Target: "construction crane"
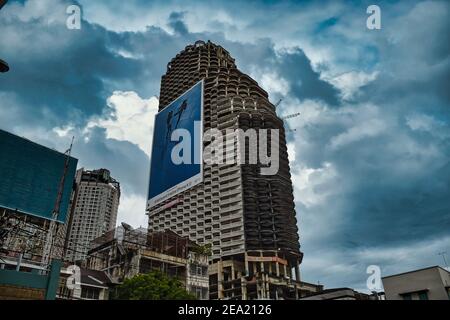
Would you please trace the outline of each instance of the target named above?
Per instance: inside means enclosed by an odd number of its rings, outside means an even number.
[[[279,99],[279,101],[274,105],[275,109],[279,106],[283,99]]]
[[[57,220],[59,214],[64,188],[65,181],[69,165],[70,159],[74,138],[73,136],[71,142],[69,149],[65,151],[66,156],[63,173],[60,180],[58,191],[50,222],[49,227],[47,234],[42,256],[41,265],[43,268],[42,272],[45,272],[49,264],[51,257],[52,253],[53,243]]]

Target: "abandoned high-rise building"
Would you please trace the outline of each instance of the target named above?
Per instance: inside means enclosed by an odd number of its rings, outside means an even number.
[[[75,261],[84,260],[89,249],[90,242],[94,239],[115,228],[120,196],[120,183],[111,177],[109,170],[105,169],[91,170],[77,169],[75,180],[75,188],[72,201],[68,223],[65,248],[66,248],[65,259],[69,261]]]
[[[300,247],[283,121],[276,115],[275,106],[269,101],[267,92],[260,87],[257,82],[239,70],[230,54],[223,48],[210,42],[197,41],[194,45],[189,45],[168,63],[166,75],[162,75],[159,111],[199,81],[204,79],[204,131],[216,127],[226,137],[225,129],[279,129],[279,171],[274,175],[261,175],[261,164],[204,164],[202,183],[149,209],[149,230],[154,231],[171,230],[200,244],[212,246],[209,271],[211,299],[297,299],[306,288],[300,282],[299,266],[303,256]]]

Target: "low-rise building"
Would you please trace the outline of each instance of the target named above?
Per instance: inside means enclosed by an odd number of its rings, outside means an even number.
[[[191,241],[186,237],[181,237],[171,231],[155,232],[148,232],[145,228],[133,229],[126,224],[122,225],[108,232],[102,236],[92,241],[88,255],[87,266],[91,269],[104,271],[113,282],[120,283],[139,274],[144,274],[154,270],[158,270],[181,281],[188,291],[193,294],[199,299],[208,299],[209,294],[208,261],[207,250]]]
[[[353,289],[349,288],[332,288],[330,289],[326,289],[316,293],[310,294],[300,299],[301,300],[384,300],[384,294],[376,293],[368,294],[359,292]]]
[[[73,266],[70,267],[62,268],[60,275],[59,286],[56,295],[57,300],[109,300],[109,290],[115,285],[108,275],[108,274],[102,271],[77,267],[77,271],[80,275],[75,275]]]
[[[384,277],[382,279],[383,284],[387,300],[450,300],[450,272],[439,266],[433,266],[426,268],[407,272]]]

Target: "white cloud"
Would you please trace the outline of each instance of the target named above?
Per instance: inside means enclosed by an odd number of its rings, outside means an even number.
[[[141,195],[130,194],[123,192],[122,193],[119,206],[117,221],[118,226],[121,222],[125,222],[136,228],[139,227],[147,227],[148,222],[148,218],[145,214],[146,202],[146,198]]]
[[[413,130],[424,131],[430,131],[436,124],[436,122],[433,117],[429,116],[430,115],[418,114],[414,114],[407,117],[406,120],[407,125]]]
[[[424,114],[413,113],[415,114],[410,115],[406,117],[406,123],[411,130],[418,131],[426,132],[443,139],[450,137],[450,130],[448,126],[443,122],[438,120],[432,116]]]
[[[56,127],[51,130],[56,133],[60,138],[65,137],[71,132],[75,129],[74,128],[72,125],[69,125],[61,127]]]
[[[150,157],[150,151],[153,131],[154,117],[158,109],[158,100],[154,97],[147,99],[140,98],[136,92],[129,92],[115,91],[107,100],[107,104],[109,108],[109,114],[91,119],[85,128],[76,128],[70,123],[60,127],[56,127],[46,134],[40,132],[38,136],[42,137],[51,135],[67,140],[68,136],[75,135],[79,139],[83,139],[85,144],[89,141],[91,128],[100,127],[105,129],[107,138],[111,138],[122,141],[128,141],[135,144]],[[134,227],[147,226],[148,218],[145,214],[146,200],[145,195],[138,195],[133,193],[128,190],[126,185],[122,183],[122,190],[117,221],[117,223],[126,222]],[[83,158],[79,161],[83,162]]]
[[[308,208],[326,202],[327,197],[339,191],[330,186],[334,185],[333,181],[337,182],[338,174],[332,163],[324,163],[322,167],[318,168],[308,168],[300,165],[292,174],[292,178],[294,187],[295,199],[300,202]]]
[[[45,22],[49,24],[55,22],[65,22],[68,16],[65,11],[68,5],[59,0],[41,0],[39,1],[27,1],[23,4],[19,3],[10,3],[5,6],[4,10],[7,18],[16,17],[23,22],[29,22],[35,19],[45,19]],[[50,7],[53,10],[49,10]]]
[[[341,97],[345,100],[350,100],[354,98],[358,93],[360,88],[375,80],[378,76],[378,72],[376,71],[370,73],[366,73],[361,71],[351,71],[339,75],[333,78],[326,80],[328,81],[341,91]]]
[[[259,77],[260,79],[260,86],[263,88],[271,95],[278,93],[282,95],[283,96],[287,95],[289,91],[289,83],[283,78],[274,72],[265,72]]]
[[[111,138],[122,141],[128,141],[135,144],[150,157],[150,152],[154,121],[154,117],[158,110],[158,100],[155,96],[148,99],[142,99],[135,91],[114,91],[112,96],[108,98],[107,103],[109,108],[110,114],[105,116],[94,119],[89,122],[87,126],[87,130],[95,126],[105,128],[106,130],[107,138]]]
[[[330,142],[331,148],[336,149],[357,141],[363,140],[363,139],[376,136],[382,133],[386,127],[385,123],[379,119],[372,119],[361,123],[357,123],[353,126],[343,133],[336,136],[332,138]]]
[[[294,143],[287,143],[287,149],[289,161],[291,166],[293,166],[294,163],[296,158],[296,147]]]

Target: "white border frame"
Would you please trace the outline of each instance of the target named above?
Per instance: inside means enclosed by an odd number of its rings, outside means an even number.
[[[146,211],[150,211],[152,208],[166,200],[167,200],[197,185],[203,181],[203,142],[204,120],[204,78],[195,84],[161,110],[155,115],[154,120],[154,131],[156,128],[156,116],[174,103],[184,95],[190,91],[200,83],[201,83],[201,97],[200,108],[201,115],[200,142],[200,172],[197,174],[183,181],[163,192],[147,200]],[[149,181],[147,185],[147,198],[149,191],[150,187],[151,171],[153,158],[150,161],[150,168]],[[154,140],[152,140],[151,153],[151,157],[153,157],[153,146]],[[195,125],[194,127],[194,139],[195,137]]]

